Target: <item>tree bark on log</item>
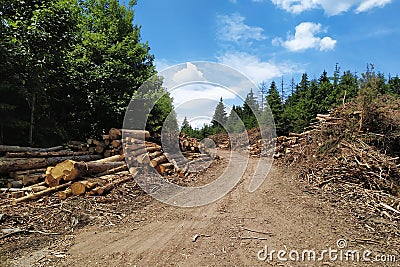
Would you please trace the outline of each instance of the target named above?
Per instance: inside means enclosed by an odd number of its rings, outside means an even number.
[[[46,170],[46,168],[39,168],[41,169],[36,169],[20,171],[11,172],[10,171],[9,176],[15,180],[22,180],[22,179],[25,175],[36,174],[43,174]]]
[[[161,174],[165,174],[168,170],[172,171],[174,168],[174,164],[172,163],[165,163],[158,165],[156,168],[157,171]]]
[[[88,192],[88,195],[102,195],[108,192],[114,188],[116,186],[122,183],[124,183],[133,179],[133,175],[128,171],[124,171],[124,172],[117,173],[115,174],[102,177],[100,178],[108,180],[113,180],[109,184],[102,186],[97,187]]]
[[[70,160],[65,161],[60,163],[55,166],[46,177],[45,182],[51,187],[59,185],[61,181],[72,181],[84,176],[92,175],[106,171],[124,165],[124,162],[105,162],[101,161],[83,162],[78,162]]]
[[[85,155],[83,156],[74,156],[60,157],[38,158],[17,158],[10,160],[5,160],[0,163],[0,174],[4,174],[10,172],[24,170],[36,169],[55,165],[66,160],[87,161],[96,160],[102,157],[99,155]]]
[[[152,159],[150,162],[150,166],[155,167],[161,164],[161,163],[165,163],[167,160],[166,156],[165,155],[161,155],[157,157]]]
[[[147,153],[152,153],[157,151],[161,151],[162,148],[159,146],[155,147],[142,148],[134,150],[126,149],[125,152],[128,155],[126,156],[131,156],[133,157]]]
[[[83,180],[85,181],[80,181],[76,182],[71,185],[71,191],[73,195],[77,195],[76,196],[85,194],[87,190],[89,190],[94,188],[99,185],[97,184],[99,183],[88,180]]]
[[[63,191],[58,192],[58,197],[62,200],[64,200],[73,195],[72,194],[71,188],[69,188]]]
[[[105,158],[98,160],[96,160],[97,163],[112,162],[119,162],[124,161],[125,158],[124,155],[116,155],[114,156],[113,156]]]
[[[128,170],[128,167],[125,162],[123,165],[109,170],[106,170],[106,171],[95,175],[94,177],[99,177],[107,175],[116,173]]]
[[[38,151],[42,148],[23,147],[18,146],[0,145],[0,152],[27,152]]]
[[[144,154],[139,155],[136,157],[136,161],[141,164],[149,164],[150,162],[150,158],[148,153],[146,153]]]
[[[45,148],[41,148],[37,151],[40,152],[56,152],[64,149],[64,146],[54,146],[56,147]]]
[[[25,186],[34,185],[32,184],[37,184],[39,181],[44,179],[44,174],[42,173],[40,174],[32,174],[26,175],[22,177],[22,184]]]
[[[122,131],[125,137],[134,138],[132,139],[146,140],[150,138],[150,133],[148,131],[142,130],[138,130],[122,129]]]
[[[35,193],[13,200],[13,204],[17,204],[18,203],[37,199],[43,196],[47,195],[51,193],[67,187],[71,185],[72,182],[67,182],[69,183],[64,184],[41,191],[37,193]]]
[[[111,128],[109,131],[109,137],[112,141],[113,140],[121,139],[122,135],[122,134],[121,130],[115,128]]]
[[[45,157],[45,158],[49,157],[53,157],[72,156],[78,156],[87,155],[87,153],[85,152],[62,151],[52,151],[50,152],[7,152],[5,156],[7,158],[40,158]]]

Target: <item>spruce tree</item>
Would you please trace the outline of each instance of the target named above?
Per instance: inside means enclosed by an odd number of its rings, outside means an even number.
[[[277,89],[275,81],[272,81],[271,85],[268,92],[266,99],[272,113],[275,123],[276,130],[278,135],[279,135],[283,134],[282,127],[282,121],[283,105],[282,100]],[[266,122],[268,119],[268,114],[269,110],[265,108],[265,113],[263,117]]]
[[[227,114],[225,110],[225,105],[224,107],[222,96],[215,110],[212,121],[211,123],[212,123],[213,128],[217,129],[221,129],[226,124],[227,120]]]
[[[181,127],[181,132],[190,136],[192,135],[193,130],[187,119],[187,117],[185,117]]]

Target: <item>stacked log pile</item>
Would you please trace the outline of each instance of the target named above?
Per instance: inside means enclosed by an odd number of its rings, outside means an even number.
[[[179,142],[181,151],[187,151],[197,153],[201,151],[205,146],[203,143],[199,142],[199,140],[195,138],[192,138],[183,133],[181,133],[179,137]]]
[[[6,187],[0,189],[9,193],[15,203],[33,200],[57,191],[60,199],[65,199],[71,196],[77,196],[84,195],[89,196],[105,194],[119,184],[132,180],[134,175],[140,173],[142,169],[152,167],[162,175],[177,175],[181,177],[187,176],[192,172],[199,171],[195,164],[213,161],[213,158],[208,154],[200,153],[201,144],[198,140],[182,135],[179,142],[184,150],[183,157],[164,153],[162,147],[155,143],[141,140],[150,138],[150,134],[146,131],[139,131],[131,130],[126,132],[122,141],[122,130],[112,128],[107,135],[103,135],[103,141],[89,139],[86,143],[76,142],[71,142],[66,145],[76,151],[64,150],[54,151],[54,147],[49,150],[14,147],[10,148],[12,152],[7,152],[4,158],[0,158],[0,175],[8,176]],[[3,147],[3,151],[7,148]]]

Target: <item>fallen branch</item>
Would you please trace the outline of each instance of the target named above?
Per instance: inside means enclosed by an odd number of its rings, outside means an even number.
[[[381,202],[380,204],[379,202],[379,205],[395,213],[400,214],[400,211],[397,210],[390,206],[386,204]]]
[[[46,232],[45,232],[38,230],[30,230],[24,229],[17,228],[13,229],[2,229],[3,233],[5,232],[9,232],[4,235],[0,237],[0,239],[1,239],[14,235],[24,233],[37,233],[45,235],[60,235],[60,233]]]
[[[266,232],[254,230],[244,227],[241,227],[242,230],[244,230],[255,233],[263,234],[271,236],[273,236],[273,233],[269,232]]]
[[[40,192],[31,194],[20,198],[14,199],[12,203],[15,204],[22,202],[24,202],[30,200],[34,200],[51,193],[67,187],[71,185],[72,182],[68,182],[68,183],[60,185],[55,187],[49,188]]]

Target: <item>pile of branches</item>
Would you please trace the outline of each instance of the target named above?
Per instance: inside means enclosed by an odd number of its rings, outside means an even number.
[[[357,121],[334,116],[337,112],[334,111],[330,114],[319,114],[316,119],[318,121],[312,125],[310,130],[300,134],[292,134],[288,137],[278,137],[275,158],[280,159],[279,163],[283,163],[288,166],[293,166],[298,168],[301,176],[306,178],[310,182],[320,187],[333,182],[346,182],[360,185],[365,189],[382,191],[394,195],[399,195],[400,181],[399,157],[395,157],[385,154],[374,146],[366,143],[363,139],[365,133],[355,131],[347,125],[353,121]],[[352,114],[356,117],[358,112]]]
[[[321,189],[321,194],[326,197],[336,205],[345,206],[350,210],[355,211],[356,216],[363,222],[368,231],[373,231],[375,238],[381,234],[383,239],[393,239],[395,244],[400,236],[399,226],[400,220],[400,159],[397,153],[398,145],[396,132],[400,124],[391,123],[395,121],[388,117],[394,114],[397,110],[392,110],[379,115],[375,120],[382,121],[382,128],[386,129],[390,123],[392,130],[381,133],[378,127],[373,127],[369,123],[368,130],[364,128],[368,124],[363,124],[362,117],[362,112],[355,103],[350,103],[333,110],[328,114],[317,114],[316,121],[304,132],[299,134],[293,133],[288,136],[281,136],[276,139],[276,150],[274,156],[277,164],[295,170],[298,174],[299,179],[307,181],[313,189]]]

